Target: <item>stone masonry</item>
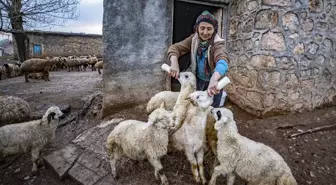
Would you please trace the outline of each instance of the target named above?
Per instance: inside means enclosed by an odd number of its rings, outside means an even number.
[[[228,43],[228,48],[231,60],[229,76],[233,83],[227,88],[229,98],[243,109],[251,113],[259,116],[279,114],[307,110],[326,105],[336,101],[336,2],[332,0],[305,0],[301,1],[287,0],[239,0],[230,2],[230,25]]]
[[[85,55],[85,56],[90,55],[102,56],[102,35],[92,34],[71,33],[61,32],[52,32],[32,31],[28,31],[27,36],[29,40],[28,56],[30,58],[34,57],[33,54],[33,48],[35,44],[42,46],[42,57],[51,56],[67,56],[74,55],[78,56]],[[14,52],[17,56],[17,49],[14,44]]]

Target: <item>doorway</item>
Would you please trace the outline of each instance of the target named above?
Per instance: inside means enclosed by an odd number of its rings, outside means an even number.
[[[189,36],[194,32],[194,26],[197,18],[203,11],[207,10],[215,16],[218,21],[218,34],[223,38],[223,23],[224,25],[223,18],[224,12],[223,5],[210,5],[212,4],[190,1],[186,2],[182,0],[175,0],[174,3],[173,27],[173,44],[179,42],[183,40]],[[186,71],[190,65],[191,61],[190,56],[190,52],[189,52],[179,58],[180,71]],[[180,84],[177,80],[172,78],[171,81],[171,91],[180,91]]]

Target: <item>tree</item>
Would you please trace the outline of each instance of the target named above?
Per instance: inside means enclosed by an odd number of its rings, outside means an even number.
[[[78,17],[77,8],[80,0],[0,0],[0,31],[8,32],[12,33],[16,42],[20,61],[22,62],[27,59],[27,37],[24,30],[31,28],[43,27],[51,25],[64,25],[65,21],[69,19],[73,19]]]

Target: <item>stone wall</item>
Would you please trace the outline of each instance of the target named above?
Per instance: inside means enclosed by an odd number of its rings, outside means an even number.
[[[91,55],[102,56],[102,35],[86,34],[67,33],[59,32],[26,32],[29,39],[29,48],[28,50],[29,58],[33,57],[33,48],[35,44],[42,45],[42,57],[49,56],[65,56],[74,55],[78,56],[85,55]],[[14,47],[16,56],[17,54],[17,50],[16,45]]]
[[[165,89],[166,83],[166,74],[161,70],[161,66],[166,60],[166,52],[171,42],[172,32],[171,34],[172,16],[172,1],[156,0],[143,0],[139,1],[127,0],[120,1],[114,0],[109,1],[104,1],[103,35],[104,49],[104,70],[103,79],[104,87],[103,91],[104,95],[103,102],[103,117],[107,116],[113,112],[120,110],[127,107],[147,102],[154,94]]]
[[[336,6],[335,0],[304,0],[300,1],[288,0],[238,0],[230,2],[230,23],[228,43],[228,48],[231,60],[229,76],[234,84],[227,87],[230,100],[249,112],[259,116],[308,110],[335,102],[336,98]]]

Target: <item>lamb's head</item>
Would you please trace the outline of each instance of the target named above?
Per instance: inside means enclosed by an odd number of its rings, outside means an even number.
[[[62,112],[58,106],[51,106],[46,112],[43,117],[42,120],[47,120],[48,125],[49,124],[54,121],[56,121],[58,124],[59,119],[61,119],[65,117],[65,114]]]
[[[4,64],[3,66],[8,69],[9,68],[9,64]]]
[[[182,72],[180,73],[179,74],[178,79],[179,83],[183,86],[183,85],[190,84],[196,89],[196,79],[195,75],[191,72]]]
[[[233,131],[237,132],[237,127],[233,117],[233,113],[229,109],[223,108],[215,108],[211,107],[210,110],[210,112],[215,119],[216,121],[215,125],[215,129],[218,130],[222,128],[229,129],[233,129]]]
[[[174,123],[171,116],[172,112],[171,111],[167,111],[164,106],[164,102],[162,102],[160,108],[156,109],[149,115],[148,122],[149,125],[153,125],[159,128],[168,129],[173,127],[174,125]]]
[[[210,97],[207,92],[208,91],[196,91],[192,93],[188,96],[197,106],[198,106],[205,109],[209,108],[212,105],[213,101],[213,97]]]

